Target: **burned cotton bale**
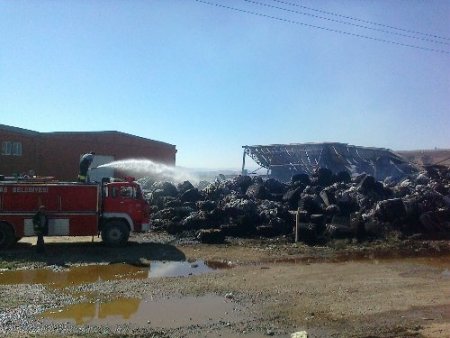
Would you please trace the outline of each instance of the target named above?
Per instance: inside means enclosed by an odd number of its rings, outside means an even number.
[[[316,229],[318,233],[322,233],[325,228],[325,216],[322,214],[311,214],[310,217],[310,222],[316,225]]]
[[[258,236],[265,237],[274,237],[280,235],[280,233],[277,229],[270,225],[261,225],[256,227],[256,233]]]
[[[229,216],[233,217],[241,215],[252,214],[256,214],[257,209],[256,205],[253,201],[246,199],[235,199],[225,204],[224,209],[225,213]]]
[[[306,186],[306,185],[310,185],[311,183],[310,177],[305,173],[300,173],[292,176],[292,184],[301,183]]]
[[[250,176],[240,175],[226,182],[227,187],[233,191],[235,191],[241,193],[241,194],[246,192],[248,188],[253,182],[252,183],[252,178]]]
[[[222,209],[217,208],[210,211],[203,211],[203,212],[206,216],[207,219],[210,224],[214,225],[218,225],[222,224],[227,221],[227,217],[225,213]]]
[[[257,234],[258,236],[269,237],[292,234],[293,229],[295,224],[294,219],[290,220],[286,220],[279,217],[274,217],[269,220],[268,223],[264,223],[264,224],[256,227]]]
[[[242,192],[246,191],[248,187],[252,184],[252,180],[250,176],[239,176],[234,180],[237,186],[238,185],[241,189]]]
[[[158,208],[164,207],[163,206],[163,198],[165,197],[164,192],[162,189],[157,189],[149,193],[147,197],[150,203],[150,204],[158,206]]]
[[[168,221],[165,227],[168,233],[174,235],[183,231],[182,227],[181,226],[178,222],[174,222]]]
[[[224,243],[225,239],[225,235],[222,229],[208,229],[206,230],[204,229],[199,231],[197,235],[197,239],[202,243],[211,244],[220,244]]]
[[[298,236],[299,240],[309,245],[316,245],[318,242],[318,237],[316,227],[317,227],[315,224],[311,223],[300,223],[299,222],[297,232],[298,230]]]
[[[246,192],[246,195],[251,198],[256,199],[261,199],[259,200],[266,199],[269,195],[268,191],[264,185],[265,184],[253,184],[249,186]]]
[[[199,210],[206,211],[211,211],[217,208],[217,203],[214,201],[209,200],[205,201],[198,201],[196,204],[196,205]]]
[[[327,224],[326,227],[325,233],[328,238],[335,239],[341,239],[352,238],[354,235],[351,228],[349,226],[341,224],[335,224],[331,223],[333,224]]]
[[[278,234],[287,234],[292,233],[295,223],[294,218],[289,219],[277,217],[275,218],[270,219],[269,224],[271,226],[275,229]]]
[[[267,191],[267,194],[266,199],[273,201],[282,201],[282,199],[287,189],[287,186],[281,182],[278,181],[272,178],[269,179],[265,181],[264,180],[264,185]]]
[[[363,239],[367,238],[368,233],[366,229],[365,223],[361,214],[357,212],[350,214],[350,227],[355,236],[358,240],[358,241],[362,241]]]
[[[420,173],[415,179],[416,184],[425,185],[429,183],[430,179],[425,173]]]
[[[327,207],[331,205],[336,203],[335,195],[334,190],[336,189],[330,189],[330,187],[325,189],[324,189],[320,192],[319,196],[320,196],[323,202]]]
[[[203,199],[203,195],[195,188],[194,188],[186,190],[180,197],[180,199],[183,203],[186,202],[196,202]]]
[[[279,203],[271,201],[265,200],[264,199],[257,207],[258,212],[261,217],[265,220],[269,220],[270,218],[278,216],[279,211],[282,207]]]
[[[193,213],[192,213],[181,221],[181,225],[183,230],[195,230],[204,228],[208,228],[208,221],[204,214],[199,212],[195,212]]]
[[[234,199],[227,203],[226,203],[223,209],[225,217],[233,224],[237,226],[234,230],[239,234],[236,236],[242,235],[246,236],[255,233],[256,227],[260,223],[260,219],[257,210],[257,205],[252,200],[246,199]]]
[[[313,177],[312,184],[316,184],[322,187],[326,187],[334,183],[333,173],[330,169],[326,168],[320,168],[311,176]]]
[[[170,182],[157,182],[153,185],[152,189],[154,190],[158,189],[162,190],[162,195],[164,196],[177,197],[178,195],[178,191],[174,184],[173,184]]]
[[[286,191],[286,185],[279,181],[272,178],[270,178],[264,182],[264,184],[269,193],[274,194],[284,194]]]
[[[306,186],[301,185],[294,189],[289,190],[283,195],[282,200],[282,201],[287,203],[290,210],[295,210],[298,208],[299,204],[300,197],[305,187]]]
[[[182,193],[183,193],[191,189],[194,189],[194,187],[191,182],[187,181],[185,181],[181,183],[177,186],[179,192]]]
[[[446,210],[440,210],[438,211],[430,211],[423,213],[420,217],[420,222],[425,230],[428,232],[446,232],[450,230],[450,211]]]
[[[338,205],[334,204],[327,206],[325,210],[325,214],[329,217],[340,214],[340,209]]]
[[[299,203],[299,208],[306,211],[310,214],[318,214],[322,213],[322,209],[320,205],[316,196],[312,195],[305,195],[304,197],[303,195]]]
[[[231,193],[230,189],[226,187],[223,183],[217,181],[215,182],[210,184],[201,191],[206,195],[206,199],[211,200],[219,200]]]
[[[277,202],[269,201],[263,201],[258,207],[259,221],[265,226],[273,228],[267,231],[278,235],[291,233],[293,228],[294,224],[295,217],[289,213],[289,211],[281,204]]]
[[[351,182],[351,176],[349,172],[345,171],[341,171],[337,173],[335,179],[336,182],[349,183]]]
[[[173,197],[168,196],[164,196],[162,200],[162,204],[164,208],[175,208],[183,206],[180,200]]]
[[[258,226],[258,222],[255,222],[254,218],[246,216],[240,216],[238,217],[229,219],[227,223],[220,225],[220,229],[224,232],[225,236],[241,237],[245,237],[252,236],[256,234],[256,227]]]
[[[258,215],[254,214],[246,214],[233,218],[233,223],[234,223],[238,226],[238,230],[241,236],[247,236],[252,235],[256,233],[256,228],[260,223],[260,221]]]
[[[178,217],[180,219],[185,217],[189,215],[195,211],[191,208],[187,207],[168,207],[170,208],[166,208],[154,213],[153,216],[155,218],[166,219],[171,220]]]
[[[382,222],[392,223],[397,220],[404,218],[406,215],[406,209],[402,199],[398,198],[393,198],[395,199],[390,199],[378,202],[375,209],[375,215],[378,220]]]
[[[378,181],[372,176],[369,175],[364,177],[358,185],[357,189],[359,193],[365,195],[369,198],[375,200],[379,200],[387,198],[392,197],[393,194],[391,190],[384,187],[382,183]]]
[[[341,215],[348,216],[353,212],[359,211],[359,207],[357,198],[358,194],[351,190],[347,190],[347,191],[340,192],[336,194],[336,203],[339,208],[340,212]]]
[[[376,182],[377,182],[373,176],[368,175],[364,177],[363,177],[361,181],[358,186],[358,191],[364,194],[378,190],[377,189]]]

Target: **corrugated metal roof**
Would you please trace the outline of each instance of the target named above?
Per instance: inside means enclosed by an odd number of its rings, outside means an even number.
[[[304,143],[243,146],[246,155],[252,158],[260,166],[271,170],[273,176],[285,180],[294,174],[299,173],[304,173],[311,174],[318,168],[327,168],[336,173],[340,171],[346,171],[352,174],[367,173],[373,175],[379,179],[383,179],[388,176],[399,176],[409,174],[417,170],[414,166],[403,158],[389,149],[381,148],[356,146],[343,143],[329,142],[327,143]]]

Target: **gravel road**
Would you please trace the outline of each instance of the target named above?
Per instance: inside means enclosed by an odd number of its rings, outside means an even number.
[[[357,243],[337,242],[325,247],[309,247],[284,238],[258,240],[229,238],[224,245],[204,245],[188,239],[180,239],[161,233],[132,236],[130,244],[123,248],[105,248],[97,238],[53,238],[48,240],[46,254],[38,256],[34,253],[34,239],[21,240],[15,248],[0,253],[0,337],[130,336],[155,337],[290,337],[292,333],[304,331],[311,337],[447,337],[450,330],[450,304],[444,295],[450,294],[450,244],[446,241],[423,241],[394,238],[388,242]]]

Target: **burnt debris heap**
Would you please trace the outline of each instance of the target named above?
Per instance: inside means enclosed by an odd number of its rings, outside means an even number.
[[[299,228],[299,240],[311,245],[322,244],[334,239],[345,238],[362,241],[375,238],[382,238],[393,230],[408,235],[419,233],[426,234],[436,234],[447,233],[450,229],[450,168],[441,166],[432,166],[396,181],[389,178],[379,182],[373,175],[363,174],[352,176],[346,171],[334,173],[329,168],[319,168],[310,174],[302,173],[294,175],[287,184],[273,178],[265,179],[261,177],[238,176],[232,179],[224,180],[216,179],[214,183],[199,185],[198,189],[187,181],[177,185],[167,182],[144,183],[144,191],[153,208],[152,217],[152,224],[155,229],[166,230],[172,234],[195,233],[202,242],[223,242],[225,236],[239,237],[293,235],[295,223],[295,212],[298,212]]]
[[[318,168],[326,168],[335,173],[344,171],[353,176],[360,173],[366,173],[374,177],[378,180],[384,180],[387,176],[396,179],[415,173],[418,169],[399,155],[388,149],[382,148],[355,146],[344,143],[306,143],[302,144],[286,144],[243,146],[244,150],[242,171],[245,172],[245,160],[247,155],[253,159],[261,168],[265,168],[269,172],[269,176],[280,180],[287,183],[293,175],[301,173],[311,175]]]

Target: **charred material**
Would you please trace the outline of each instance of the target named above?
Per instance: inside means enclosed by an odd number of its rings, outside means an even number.
[[[217,180],[202,189],[196,188],[188,181],[176,186],[168,182],[158,182],[146,187],[146,196],[152,207],[152,222],[154,229],[166,230],[171,233],[189,233],[197,236],[199,240],[205,243],[222,243],[225,236],[246,237],[262,236],[267,237],[285,235],[294,237],[294,229],[297,216],[299,239],[310,245],[323,244],[335,239],[346,239],[360,241],[382,238],[393,231],[408,235],[416,234],[446,236],[450,233],[450,169],[446,167],[429,167],[396,183],[389,179],[378,181],[372,175],[364,174],[350,178],[346,174],[334,175],[326,167],[310,175],[295,175],[288,185],[272,178],[264,180],[260,177],[239,176],[228,180]]]

